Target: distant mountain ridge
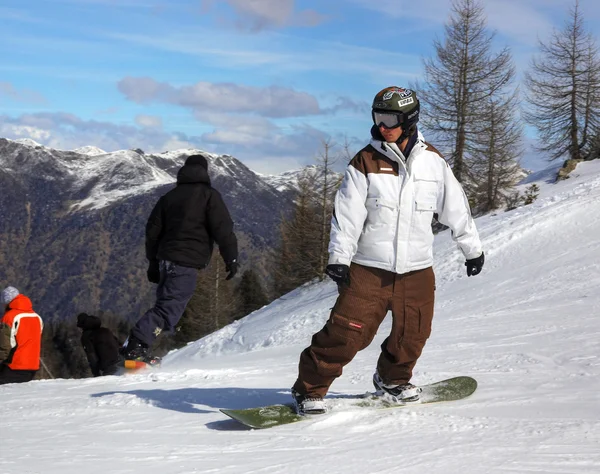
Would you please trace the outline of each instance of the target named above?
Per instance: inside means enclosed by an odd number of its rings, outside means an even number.
[[[294,199],[300,188],[300,180],[305,177],[311,179],[313,183],[317,183],[317,178],[321,176],[323,172],[321,167],[314,165],[309,165],[299,169],[284,172],[278,175],[266,175],[262,176],[265,182],[266,182],[291,199]],[[339,182],[343,176],[332,169],[328,170],[329,183]],[[318,188],[316,192],[321,192]]]
[[[0,140],[0,284],[12,284],[31,296],[36,306],[45,317],[67,317],[78,311],[109,311],[132,318],[138,317],[152,301],[152,289],[145,279],[144,230],[147,217],[158,197],[174,186],[177,172],[190,154],[202,153],[209,160],[209,172],[213,186],[220,191],[231,212],[239,240],[242,270],[247,257],[272,248],[278,243],[280,217],[290,212],[293,206],[294,172],[290,176],[290,184],[282,192],[269,181],[274,178],[258,175],[232,156],[209,153],[194,148],[149,155],[140,150],[122,150],[108,153],[94,147],[85,147],[70,151],[57,150],[40,145],[31,140]]]

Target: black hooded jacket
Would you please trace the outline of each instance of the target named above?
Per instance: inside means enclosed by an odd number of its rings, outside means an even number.
[[[200,155],[189,156],[177,176],[177,186],[160,198],[151,213],[146,226],[146,256],[148,260],[167,260],[186,267],[203,268],[207,266],[211,257],[215,241],[226,264],[238,259],[237,239],[233,231],[233,224],[228,210],[219,192],[211,187],[206,158]]]
[[[106,372],[113,373],[115,368],[119,361],[119,344],[116,338],[108,328],[101,327],[101,322],[98,317],[84,313],[80,313],[77,318],[77,327],[83,329],[81,341],[89,363],[92,372],[94,376],[99,376]]]

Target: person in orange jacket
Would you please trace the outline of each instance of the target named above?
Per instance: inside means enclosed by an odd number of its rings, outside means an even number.
[[[0,384],[28,382],[33,379],[40,364],[41,340],[43,325],[41,317],[33,311],[31,300],[12,286],[8,286],[0,293],[0,304],[5,305],[5,312],[0,321]]]

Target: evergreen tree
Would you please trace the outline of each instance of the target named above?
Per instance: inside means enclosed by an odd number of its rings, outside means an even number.
[[[290,219],[283,218],[280,226],[281,238],[279,249],[276,256],[275,271],[276,275],[275,284],[275,292],[277,296],[284,294],[313,279],[321,276],[318,272],[320,245],[319,213],[314,204],[314,189],[310,176],[306,173],[298,180],[299,190],[293,215]]]
[[[335,194],[341,182],[342,176],[332,170],[339,157],[332,153],[333,144],[329,141],[324,141],[322,152],[317,159],[317,166],[306,167],[298,182],[298,188],[293,215],[289,218],[282,217],[280,228],[281,236],[280,244],[274,256],[274,272],[275,278],[274,291],[276,298],[315,278],[322,280],[328,260],[328,247]],[[347,154],[348,145],[343,148]]]
[[[237,290],[240,300],[240,306],[238,316],[234,319],[239,319],[268,304],[269,301],[261,284],[257,273],[251,268],[244,272]]]
[[[47,366],[56,378],[79,378],[91,376],[88,362],[81,344],[81,332],[76,326],[76,321],[74,317],[70,319],[58,321],[45,325],[44,330],[47,334],[43,336],[42,344],[43,342],[42,356]]]

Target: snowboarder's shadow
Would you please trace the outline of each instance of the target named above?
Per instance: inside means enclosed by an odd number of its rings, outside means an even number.
[[[200,388],[164,389],[145,389],[111,391],[92,394],[92,398],[102,398],[106,404],[121,405],[131,403],[132,396],[149,405],[164,409],[187,413],[205,414],[217,411],[222,408],[227,409],[240,409],[273,404],[289,404],[291,400],[290,389],[268,389],[258,388],[254,389],[233,387],[224,387],[220,388]]]
[[[136,398],[149,405],[163,409],[192,414],[206,414],[218,412],[219,409],[239,409],[278,404],[286,405],[292,402],[290,389],[272,388],[274,389],[256,388],[223,387],[221,388],[202,388],[158,389],[117,390],[92,394],[91,397],[101,399],[108,405],[122,405],[132,403]],[[226,431],[251,429],[229,418],[207,423],[206,427],[213,430]],[[331,396],[342,398],[360,398],[360,396],[331,393]]]

